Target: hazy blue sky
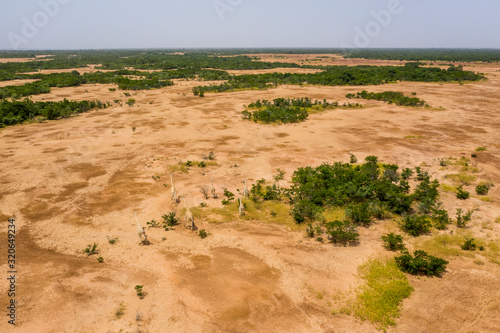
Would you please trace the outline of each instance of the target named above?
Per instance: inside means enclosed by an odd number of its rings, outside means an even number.
[[[267,0],[3,0],[0,4],[0,49],[63,49],[225,47],[324,47],[335,48],[348,46],[367,47],[413,47],[500,48],[500,0],[494,0]],[[377,21],[372,12],[384,11]]]

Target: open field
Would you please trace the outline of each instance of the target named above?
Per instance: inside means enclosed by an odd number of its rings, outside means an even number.
[[[450,261],[442,277],[406,276],[414,291],[403,301],[400,316],[387,332],[500,332],[500,64],[464,64],[464,69],[484,73],[488,80],[466,84],[403,82],[372,86],[341,86],[283,85],[273,89],[207,94],[202,98],[193,95],[192,87],[218,82],[173,79],[174,85],[160,89],[132,91],[114,90],[112,84],[88,84],[75,87],[52,88],[51,93],[32,96],[33,101],[89,100],[110,101],[111,107],[57,120],[21,124],[0,129],[0,253],[6,253],[7,219],[15,215],[17,228],[18,318],[15,330],[3,319],[0,323],[0,332],[141,332],[378,332],[378,326],[341,309],[365,283],[358,269],[369,260],[391,258],[395,255],[385,249],[380,237],[389,232],[402,233],[393,219],[377,220],[366,228],[359,228],[360,244],[344,247],[306,237],[306,225],[296,225],[286,212],[277,218],[269,213],[239,219],[236,206],[222,206],[223,188],[242,194],[245,177],[250,185],[262,178],[271,181],[279,168],[287,173],[278,184],[287,187],[296,168],[340,161],[347,163],[353,153],[360,161],[373,154],[382,162],[397,164],[402,168],[421,167],[450,191],[440,190],[440,199],[452,218],[457,208],[475,210],[471,222],[464,231],[451,224],[448,229],[415,238],[404,235],[409,250],[423,249]],[[272,126],[243,120],[241,112],[256,99],[305,98],[349,103],[346,95],[366,90],[372,92],[397,91],[423,99],[432,107],[424,108],[403,107],[372,100],[362,100],[363,108],[326,110],[310,114],[305,122]],[[181,224],[168,232],[161,228],[145,228],[151,245],[140,246],[134,212],[142,225],[172,211],[183,219],[184,203],[172,204],[170,194],[172,173],[177,192],[193,210],[196,227],[208,231],[205,240]],[[404,65],[399,61],[342,59],[337,55],[255,55],[263,61],[320,65]],[[486,251],[463,252],[457,244],[441,246],[437,234],[453,237],[473,237],[486,246]],[[228,70],[230,74],[293,73],[313,73],[319,70],[303,68]],[[468,200],[457,200],[454,192],[461,178],[449,174],[465,174],[474,176],[464,188],[472,194]],[[204,167],[182,167],[178,162],[199,161],[213,151],[215,160]],[[198,187],[210,184],[213,177],[218,199],[205,199]],[[486,197],[476,195],[475,188],[481,181],[494,183]],[[88,256],[81,251],[98,242],[98,255]],[[0,291],[4,296],[8,289],[7,279],[1,278]],[[140,299],[133,288],[143,284],[145,297]],[[6,310],[8,299],[1,297],[0,307]],[[1,272],[8,271],[5,258],[0,264]],[[132,107],[125,103],[130,97],[136,100]],[[439,159],[451,159],[445,167]],[[73,71],[67,68],[49,73]],[[467,157],[466,166],[458,160]],[[113,245],[108,239],[119,238]],[[81,72],[94,71],[90,66]],[[95,259],[102,255],[103,264]]]

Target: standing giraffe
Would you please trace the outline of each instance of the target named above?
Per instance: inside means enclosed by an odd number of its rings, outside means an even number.
[[[177,199],[178,200],[176,191],[173,180],[173,176],[171,174],[170,176],[172,185],[171,186],[171,200],[173,203],[177,203]]]
[[[138,229],[138,235],[141,240],[143,244],[148,244],[147,237],[145,230],[140,224],[137,218],[137,212],[135,212],[135,218],[137,223]],[[144,241],[143,239],[144,236]]]
[[[242,202],[241,197],[237,198],[239,199],[239,216],[242,217],[245,215],[245,208]]]
[[[182,199],[185,205],[186,210],[185,217],[185,227],[189,229],[194,230],[194,218],[192,213],[186,203],[185,199],[183,197]]]
[[[245,198],[248,198],[249,196],[249,191],[247,185],[247,178],[245,178],[245,185],[243,190],[243,194]]]
[[[217,197],[215,188],[213,182],[213,178],[211,178],[211,188],[212,198],[216,199]]]

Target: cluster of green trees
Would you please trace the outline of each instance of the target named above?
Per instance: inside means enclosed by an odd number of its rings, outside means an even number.
[[[418,63],[409,63],[405,66],[329,66],[322,72],[311,74],[273,73],[267,74],[244,75],[234,76],[229,79],[228,82],[220,85],[201,86],[193,88],[194,95],[202,95],[207,92],[219,92],[232,91],[246,89],[265,89],[283,84],[304,85],[302,84],[333,86],[358,85],[377,85],[400,81],[429,82],[456,82],[477,81],[485,79],[485,76],[468,71],[450,71],[438,68],[421,67]]]
[[[394,104],[402,106],[406,106],[421,107],[428,106],[425,101],[415,97],[409,97],[400,92],[387,91],[380,93],[366,92],[368,91],[364,90],[356,94],[347,94],[345,98],[353,98],[371,100],[375,100],[388,102],[390,104]]]
[[[375,59],[409,61],[444,61],[477,62],[496,62],[500,61],[500,50],[490,49],[354,49],[346,51],[345,58],[352,58]]]
[[[59,102],[34,102],[28,99],[21,101],[15,101],[11,102],[6,100],[0,101],[0,127],[3,127],[20,123],[34,118],[40,116],[50,120],[62,117],[68,117],[75,114],[85,112],[94,109],[99,109],[106,108],[108,104],[97,101],[69,101],[65,99]]]
[[[248,109],[253,111],[246,110],[242,112],[243,116],[243,119],[252,120],[256,122],[271,123],[295,123],[303,121],[308,117],[310,111],[315,110],[321,110],[339,107],[339,103],[335,102],[329,103],[325,98],[323,101],[315,100],[314,101],[307,97],[303,98],[292,99],[288,98],[277,98],[272,101],[264,100],[258,100],[249,104]],[[342,107],[360,107],[359,103],[358,104],[343,105]]]

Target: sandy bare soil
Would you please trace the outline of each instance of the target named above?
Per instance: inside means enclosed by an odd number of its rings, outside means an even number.
[[[368,228],[360,228],[361,242],[358,247],[338,247],[306,238],[303,229],[273,223],[273,217],[259,221],[235,218],[232,222],[216,223],[207,218],[194,219],[197,227],[210,233],[206,240],[179,225],[172,232],[157,228],[146,230],[152,245],[140,247],[134,211],[142,225],[171,211],[181,212],[183,205],[173,205],[170,200],[170,168],[182,160],[198,160],[213,150],[218,165],[191,169],[187,173],[173,172],[175,187],[191,208],[206,202],[210,208],[222,206],[219,199],[204,199],[197,186],[209,184],[212,176],[219,196],[223,186],[236,193],[247,177],[250,183],[262,178],[270,180],[279,167],[287,172],[283,187],[298,167],[337,161],[347,162],[351,153],[360,159],[375,154],[381,160],[408,168],[425,164],[424,169],[443,183],[451,184],[437,158],[468,156],[480,145],[488,148],[471,161],[479,170],[475,184],[486,179],[497,185],[490,190],[488,203],[475,195],[473,185],[464,187],[474,195],[468,201],[458,202],[452,193],[442,193],[441,200],[452,215],[456,208],[475,209],[469,232],[487,241],[499,242],[500,224],[494,222],[500,214],[500,66],[478,66],[473,69],[487,74],[489,81],[465,85],[451,84],[406,83],[364,87],[281,86],[276,89],[193,96],[191,88],[201,83],[176,79],[175,87],[130,93],[137,102],[132,108],[123,103],[68,119],[9,127],[0,130],[0,252],[6,254],[7,218],[15,215],[17,224],[18,308],[17,328],[12,329],[2,312],[0,332],[170,332],[377,332],[375,326],[347,315],[331,315],[337,303],[362,284],[357,268],[368,259],[393,255],[384,249],[379,236],[398,229],[392,221],[378,221]],[[473,256],[446,257],[451,262],[442,278],[408,277],[415,290],[404,302],[401,316],[390,332],[500,332],[500,267],[478,252]],[[370,101],[366,108],[352,110],[338,109],[311,115],[306,122],[281,126],[257,124],[241,120],[241,110],[253,100],[283,97],[306,97],[344,102],[346,94],[365,90],[377,92],[392,90],[416,94],[433,106],[432,110],[401,107]],[[107,101],[127,100],[122,91],[109,92],[110,85],[88,85],[74,88],[54,88],[51,94],[35,96],[33,100],[92,99]],[[96,241],[103,264],[83,254],[82,249]],[[7,280],[2,276],[0,308],[7,309]],[[139,300],[133,288],[144,284],[145,298]],[[5,255],[0,263],[1,272],[8,271]],[[408,238],[409,247],[416,246],[417,241]],[[113,246],[107,238],[119,237]]]

